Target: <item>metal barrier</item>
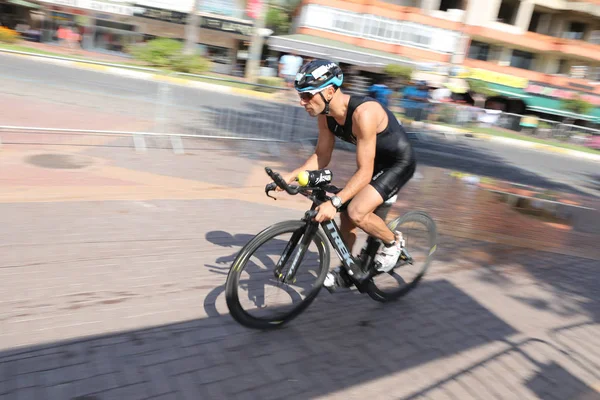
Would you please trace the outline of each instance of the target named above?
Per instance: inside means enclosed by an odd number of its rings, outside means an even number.
[[[428,122],[441,123],[467,129],[471,126],[498,128],[544,139],[555,139],[580,144],[585,143],[589,136],[600,135],[600,130],[592,128],[545,119],[537,117],[534,124],[528,124],[526,120],[532,116],[488,110],[473,106],[448,103],[435,103],[429,105],[427,115]]]
[[[6,79],[3,84],[3,92],[17,94],[34,92],[37,98],[53,104],[64,104],[66,100],[74,99],[77,105],[82,105],[90,117],[76,121],[69,115],[62,115],[70,124],[61,124],[56,118],[45,120],[43,115],[36,115],[35,127],[17,127],[18,121],[0,117],[1,141],[5,144],[26,140],[22,133],[26,132],[32,135],[31,140],[40,143],[61,134],[65,142],[72,143],[86,142],[101,143],[89,138],[95,135],[104,135],[108,138],[119,137],[123,145],[133,145],[139,152],[150,146],[173,149],[178,152],[183,151],[184,143],[192,138],[216,138],[236,140],[279,142],[296,142],[313,146],[318,135],[317,118],[310,117],[303,108],[285,101],[267,101],[218,93],[218,88],[211,92],[199,87],[190,87],[174,83],[168,79],[150,80],[146,77],[138,78],[133,71],[127,76],[94,74],[93,72],[81,72],[75,85],[69,84],[68,80],[48,80],[36,75],[13,79]],[[516,130],[525,132],[521,126],[523,116],[514,114],[502,113],[495,118],[485,118],[485,111],[479,108],[452,104],[441,103],[429,105],[428,121],[463,127],[474,125]],[[550,129],[532,129],[525,133],[580,142],[589,134],[599,135],[600,131],[592,129],[543,120]],[[139,132],[134,130],[122,132],[110,130],[114,124],[98,122],[102,118],[109,122],[117,117],[139,121]],[[350,145],[336,141],[336,146],[351,149]],[[21,137],[11,136],[10,132],[21,132]],[[4,110],[3,117],[10,116],[10,110]],[[55,125],[62,128],[46,129]]]

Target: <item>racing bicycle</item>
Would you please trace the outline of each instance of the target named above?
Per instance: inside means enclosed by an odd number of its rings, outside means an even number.
[[[334,220],[319,223],[314,220],[319,205],[330,200],[329,193],[335,194],[342,190],[326,181],[312,186],[290,185],[276,172],[267,167],[265,171],[274,180],[264,188],[266,195],[274,199],[269,193],[278,187],[291,195],[301,194],[312,201],[312,206],[300,219],[280,222],[268,227],[256,235],[239,251],[230,268],[225,285],[226,303],[232,317],[243,326],[264,330],[279,328],[299,315],[314,301],[322,287],[330,266],[330,245],[338,256],[342,264],[341,272],[360,293],[365,293],[378,302],[389,302],[405,295],[416,287],[428,270],[437,247],[437,230],[435,222],[425,211],[411,211],[387,223],[390,229],[402,232],[405,243],[397,263],[391,270],[385,270],[374,260],[382,242],[368,235],[359,255],[355,257],[343,242],[338,225]],[[369,274],[366,279],[356,283],[348,272],[357,266]],[[396,196],[378,207],[375,213],[385,220]],[[275,297],[280,301],[273,305],[267,305],[267,300]]]

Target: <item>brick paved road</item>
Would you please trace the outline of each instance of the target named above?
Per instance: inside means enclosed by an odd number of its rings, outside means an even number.
[[[228,150],[204,148],[182,157],[158,150],[140,156],[127,150],[95,148],[77,153],[95,158],[95,165],[79,170],[33,170],[49,178],[42,186],[13,146],[1,158],[14,172],[13,177],[1,176],[0,279],[0,399],[102,399],[297,398],[508,399],[600,399],[600,343],[599,256],[588,244],[598,237],[520,215],[482,191],[458,190],[461,184],[437,170],[421,169],[422,179],[415,179],[395,213],[421,203],[440,223],[440,254],[424,284],[398,303],[382,305],[352,291],[331,295],[324,291],[305,313],[283,330],[266,333],[249,331],[233,323],[224,305],[222,290],[229,260],[252,235],[273,222],[300,216],[306,203],[286,198],[273,203],[259,192],[264,180],[260,169],[268,162],[282,168],[303,154],[283,154],[280,162],[247,148],[252,157],[241,157]],[[48,152],[48,148],[27,149],[27,154]],[[478,218],[483,206],[488,218]]]

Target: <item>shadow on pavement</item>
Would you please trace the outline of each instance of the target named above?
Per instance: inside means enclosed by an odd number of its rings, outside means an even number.
[[[600,174],[586,174],[587,187],[594,190],[600,191]]]
[[[506,288],[519,283],[534,281],[545,291],[546,298],[529,297],[524,294],[513,294],[511,297],[537,310],[551,312],[559,316],[568,317],[580,312],[590,317],[592,321],[600,321],[600,290],[597,283],[600,279],[600,272],[597,259],[583,257],[579,258],[561,254],[546,252],[532,252],[527,249],[483,242],[469,241],[468,251],[464,251],[466,244],[461,245],[461,239],[444,238],[454,243],[440,244],[441,250],[435,258],[441,262],[455,262],[457,270],[464,269],[473,269],[477,278],[482,281]]]
[[[18,395],[26,398],[69,399],[85,396],[89,399],[109,399],[140,398],[177,393],[199,398],[236,398],[242,396],[264,399],[277,398],[306,398],[326,395],[409,369],[434,360],[505,339],[516,333],[514,329],[496,317],[472,298],[446,280],[425,281],[419,288],[401,301],[383,306],[351,293],[332,296],[323,292],[306,312],[283,329],[270,332],[249,331],[234,323],[229,315],[225,315],[115,334],[29,347],[0,354],[2,384],[0,394],[11,400]],[[398,382],[396,396],[410,389]]]
[[[526,386],[542,400],[559,400],[563,399],[584,400],[600,400],[600,394],[595,390],[573,375],[558,363],[552,362],[539,366],[540,370],[531,380],[527,382]]]
[[[440,380],[435,380],[425,388],[402,400],[414,400],[430,394],[438,390],[444,390],[453,384],[457,384],[474,397],[489,398],[530,398],[532,394],[543,400],[560,400],[564,399],[591,400],[600,400],[600,393],[576,377],[557,361],[551,361],[541,362],[532,355],[536,352],[542,352],[567,361],[572,365],[579,365],[578,360],[569,354],[565,354],[553,344],[539,339],[526,339],[517,343],[506,341],[504,349],[471,364]],[[600,376],[597,372],[589,371],[593,380]],[[526,387],[530,392],[526,393],[520,385]],[[516,366],[522,371],[513,371]]]

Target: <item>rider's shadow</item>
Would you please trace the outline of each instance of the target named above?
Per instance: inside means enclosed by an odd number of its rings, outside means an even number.
[[[248,234],[237,234],[233,235],[224,231],[211,231],[206,234],[206,239],[210,242],[219,246],[232,248],[236,250],[232,254],[225,256],[218,257],[215,261],[215,264],[204,264],[211,272],[223,275],[227,275],[230,267],[242,247],[256,235]]]
[[[261,283],[265,279],[264,275],[260,278],[255,278],[267,271],[273,271],[280,256],[289,240],[272,239],[267,246],[260,246],[262,251],[254,253],[244,269],[248,282],[244,287],[247,291],[247,298],[258,307],[263,306],[265,284]],[[231,254],[217,257],[214,262],[204,264],[212,273],[227,276],[232,264],[240,251],[255,235],[249,234],[233,234],[223,231],[211,231],[206,234],[206,240],[219,246],[234,249]],[[215,288],[205,297],[204,304],[205,311],[209,317],[221,316],[216,305],[217,298],[224,292],[225,284]],[[299,291],[287,285],[284,289],[293,300],[299,300],[303,293],[311,288],[310,283],[299,281],[294,284]],[[317,256],[317,252],[309,250],[305,256],[304,260]],[[271,284],[275,281],[273,276]]]

